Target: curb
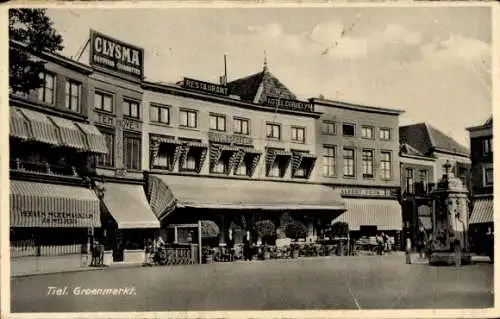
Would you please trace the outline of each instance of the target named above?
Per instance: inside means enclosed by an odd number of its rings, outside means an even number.
[[[92,271],[102,271],[112,269],[127,268],[142,267],[144,263],[130,263],[128,264],[114,264],[110,266],[100,267],[90,267],[86,268],[68,269],[47,271],[32,273],[27,273],[21,274],[11,275],[11,279],[18,278],[30,277],[34,276],[54,274],[71,273],[83,272]]]

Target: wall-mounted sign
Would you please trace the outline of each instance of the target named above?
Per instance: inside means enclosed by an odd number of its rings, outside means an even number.
[[[188,78],[184,78],[183,85],[186,88],[190,89],[218,95],[223,95],[227,96],[229,94],[228,89],[228,87],[201,81]]]
[[[141,131],[142,129],[142,124],[141,122],[129,119],[118,119],[117,122],[117,126],[121,128],[126,130]]]
[[[102,67],[110,70],[142,79],[144,70],[144,49],[123,42],[93,30],[90,30],[90,65]]]
[[[339,187],[335,189],[339,190],[342,196],[345,196],[350,197],[348,196],[357,197],[391,197],[395,196],[394,190],[388,189],[366,188]]]
[[[29,211],[21,211],[19,216],[23,219],[30,219],[30,225],[33,225],[35,227],[55,227],[59,226],[64,227],[75,226],[92,225],[95,218],[95,215],[91,213],[86,213],[80,212],[76,213],[60,212],[51,212]]]
[[[314,112],[314,108],[312,103],[305,102],[296,100],[278,98],[276,97],[272,97],[268,96],[265,103],[266,104],[273,107],[277,107],[283,109],[295,110],[299,111],[310,112]]]
[[[115,127],[116,125],[116,121],[115,117],[110,115],[98,112],[96,112],[95,121],[100,124],[104,124],[103,125]]]
[[[224,134],[222,133],[208,132],[208,138],[210,142],[221,143],[226,144],[247,145],[253,145],[253,141],[251,138],[243,136],[235,135]]]

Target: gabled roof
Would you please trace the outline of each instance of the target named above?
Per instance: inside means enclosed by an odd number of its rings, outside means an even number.
[[[277,97],[275,92],[279,92],[279,97],[285,99],[297,99],[294,93],[292,92],[267,69],[267,67],[264,67],[263,71],[249,76],[232,81],[228,83],[229,91],[231,95],[236,95],[240,96],[241,100],[254,103],[261,104],[266,101],[267,96]]]
[[[469,150],[448,136],[429,124],[425,123],[420,123],[399,127],[400,141],[401,143],[405,143],[410,145],[419,152],[425,155],[430,155],[434,151],[443,151],[464,156],[469,156]]]
[[[483,124],[466,128],[469,131],[475,131],[484,129],[488,129],[492,128],[493,124],[493,118],[492,116],[488,118]]]

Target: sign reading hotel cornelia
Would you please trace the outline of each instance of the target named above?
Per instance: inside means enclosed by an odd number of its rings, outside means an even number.
[[[101,67],[130,76],[137,77],[142,79],[144,67],[144,50],[134,46],[105,35],[93,30],[90,30],[90,64],[93,66],[97,66]]]
[[[313,104],[301,101],[295,100],[285,99],[274,97],[272,97],[268,96],[266,100],[266,104],[270,106],[276,107],[277,106],[282,109],[287,109],[308,112],[314,112],[314,109]]]
[[[188,78],[184,78],[183,85],[186,88],[213,94],[222,95],[228,95],[228,87],[201,81]]]

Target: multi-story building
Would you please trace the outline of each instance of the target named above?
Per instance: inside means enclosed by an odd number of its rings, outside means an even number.
[[[92,73],[92,68],[56,54],[41,52],[33,52],[26,45],[11,40],[9,45],[29,53],[31,59],[44,62],[44,70],[40,75],[44,82],[40,88],[27,93],[16,92],[12,88],[9,96],[10,154],[10,241],[12,272],[32,272],[45,269],[52,264],[60,262],[61,267],[75,268],[85,261],[81,254],[88,251],[93,229],[101,226],[99,200],[94,190],[94,177],[90,166],[91,158],[100,154],[105,157],[108,152],[104,138],[95,127],[88,123],[88,107],[89,77]]]
[[[432,211],[430,192],[445,172],[445,165],[447,161],[452,167],[452,173],[461,179],[464,184],[470,189],[470,162],[468,150],[453,139],[427,123],[419,123],[399,127],[401,148],[401,194],[400,199],[402,204],[405,227],[405,234],[409,235],[414,243],[416,239],[417,233],[422,226],[428,233],[433,228],[431,219]]]
[[[94,172],[103,184],[104,190],[102,197],[102,226],[96,235],[105,245],[106,255],[115,262],[144,261],[144,243],[147,238],[153,238],[155,234],[154,230],[159,228],[160,224],[150,207],[144,191],[143,164],[143,136],[144,132],[143,103],[143,91],[141,87],[143,79],[144,57],[143,49],[122,42],[91,30],[90,39],[90,61],[93,71],[89,79],[88,91],[89,119],[105,138],[109,152],[94,159]],[[117,55],[110,51],[110,47],[119,48],[121,54]]]
[[[472,170],[471,168],[472,199],[473,209],[469,221],[470,232],[475,245],[480,251],[483,245],[478,244],[484,241],[484,235],[493,232],[494,220],[493,189],[494,180],[493,167],[493,120],[491,116],[484,124],[468,128],[470,138]]]
[[[277,229],[285,212],[308,227],[306,236],[312,239],[323,222],[327,224],[344,209],[340,196],[335,190],[316,183],[317,158],[315,124],[320,115],[309,102],[300,101],[265,67],[263,71],[241,79],[219,85],[186,78],[178,84],[143,82],[144,104],[143,168],[149,167],[148,182],[148,195],[152,208],[165,227],[173,224],[192,223],[200,219],[215,220],[221,231],[218,242],[223,243],[232,237],[237,243],[242,241],[244,234],[249,230],[251,239],[258,239],[253,227],[258,220],[269,220]],[[188,238],[176,231],[174,240],[179,242]]]
[[[366,106],[317,98],[311,99],[316,111],[322,114],[316,121],[316,141],[318,154],[321,156],[320,167],[316,170],[318,182],[330,186],[341,193],[346,205],[347,211],[335,220],[348,223],[354,237],[365,235],[370,236],[380,232],[384,232],[394,236],[397,242],[402,228],[401,208],[397,200],[397,191],[400,185],[399,168],[399,138],[398,134],[399,116],[403,111]]]
[[[415,243],[417,239],[417,233],[422,227],[429,233],[432,229],[432,217],[430,192],[434,186],[436,167],[436,158],[429,156],[423,154],[409,144],[403,143],[400,150],[400,180],[401,186],[400,193],[400,197],[403,213],[403,223],[404,221],[403,241],[405,241],[406,236],[410,236],[411,241]]]

